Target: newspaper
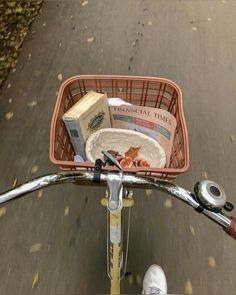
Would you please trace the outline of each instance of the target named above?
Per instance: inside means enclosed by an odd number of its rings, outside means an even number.
[[[134,130],[142,133],[153,138],[162,146],[165,151],[167,160],[166,166],[168,167],[169,165],[173,142],[176,126],[176,120],[174,116],[168,112],[168,111],[156,108],[140,106],[130,105],[120,105],[112,106],[109,102],[110,108],[111,122],[112,128],[118,128]]]

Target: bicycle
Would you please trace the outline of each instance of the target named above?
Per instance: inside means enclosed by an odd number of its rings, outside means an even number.
[[[181,99],[178,100],[179,105],[174,109],[173,98],[177,102],[177,97],[174,92],[168,108],[170,110],[174,110],[175,114],[179,119],[177,133],[182,127],[182,140],[177,140],[171,159],[171,165],[176,165],[175,160],[182,164],[183,167],[158,169],[152,168],[128,169],[122,170],[118,162],[113,158],[111,154],[104,152],[106,159],[109,160],[110,166],[106,167],[101,159],[97,159],[94,165],[90,163],[74,163],[69,156],[72,151],[70,144],[59,115],[66,111],[63,104],[61,104],[63,95],[73,96],[65,86],[78,84],[81,91],[80,96],[87,91],[85,81],[82,88],[77,79],[89,81],[87,85],[101,89],[102,81],[105,81],[106,88],[108,84],[108,80],[113,90],[114,84],[118,90],[120,80],[123,87],[128,78],[133,83],[127,85],[142,84],[142,91],[146,87],[145,91],[139,93],[141,96],[146,95],[145,102],[148,102],[148,86],[152,81],[160,83],[169,83],[167,87],[162,88],[162,102],[165,97],[164,90],[173,85],[181,97],[181,93],[177,86],[167,80],[147,77],[93,76],[79,76],[68,80],[63,84],[59,93],[59,97],[55,109],[51,127],[50,157],[52,161],[64,169],[69,170],[36,178],[4,193],[0,195],[0,205],[9,202],[34,191],[53,185],[65,183],[73,183],[79,185],[99,185],[108,187],[107,193],[105,197],[101,199],[101,204],[107,208],[107,272],[110,279],[110,294],[120,294],[120,282],[126,275],[126,268],[128,255],[129,239],[129,213],[126,237],[124,234],[123,209],[128,208],[128,214],[134,202],[133,188],[152,189],[156,189],[167,193],[176,198],[181,200],[192,207],[198,212],[206,216],[215,222],[223,228],[227,234],[236,239],[236,218],[230,217],[223,213],[223,209],[230,212],[234,206],[229,202],[227,202],[225,192],[219,184],[209,180],[202,180],[195,185],[193,193],[169,181],[175,178],[178,174],[186,171],[189,165],[188,144],[186,128],[182,110]],[[59,155],[61,149],[61,157],[59,160],[54,157]],[[73,101],[67,104],[67,109],[69,108]],[[127,87],[125,95],[130,94]],[[63,146],[57,143],[60,139]],[[72,171],[72,169],[79,169],[79,171]],[[57,138],[59,133],[62,138]],[[178,154],[182,154],[182,156],[178,157]],[[151,91],[153,95],[153,87]],[[75,96],[79,94],[75,92]]]

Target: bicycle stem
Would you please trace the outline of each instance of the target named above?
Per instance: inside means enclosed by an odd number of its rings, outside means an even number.
[[[80,173],[82,172],[62,172],[43,176],[32,180],[4,193],[0,195],[0,204],[2,204],[16,199],[24,195],[29,193],[46,187],[52,185],[63,183],[77,183],[81,185],[98,185],[93,183],[93,173],[86,172]],[[136,176],[128,174],[123,174],[123,183],[125,187],[130,188],[157,189],[169,194],[179,199],[188,204],[196,210],[200,206],[198,202],[194,199],[194,195],[190,192],[174,184],[167,181],[159,180],[154,180],[150,178]],[[204,208],[201,212],[206,216],[225,228],[228,228],[231,224],[232,220],[228,217],[221,213],[216,213],[212,211],[208,210]],[[103,173],[102,172],[99,185],[107,186],[107,174]]]

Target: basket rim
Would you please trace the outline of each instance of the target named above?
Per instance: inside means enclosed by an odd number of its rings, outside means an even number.
[[[189,145],[188,132],[184,115],[183,106],[182,96],[182,92],[180,88],[176,83],[169,79],[160,77],[146,76],[115,75],[77,75],[69,78],[64,81],[60,86],[52,116],[50,128],[49,153],[49,158],[52,163],[58,165],[62,170],[63,168],[68,169],[73,168],[79,171],[81,167],[81,169],[87,168],[90,169],[94,168],[94,163],[88,163],[57,160],[54,155],[55,141],[55,129],[57,117],[65,88],[70,84],[75,81],[84,79],[87,80],[120,80],[141,81],[145,80],[149,82],[163,82],[168,84],[175,88],[178,94],[177,105],[179,109],[179,118],[183,128],[183,133],[184,159],[185,159],[183,168],[153,168],[149,167],[140,169],[142,167],[136,168],[129,168],[124,169],[124,172],[134,173],[145,172],[153,173],[174,174],[178,174],[183,173],[189,169],[190,164]],[[106,168],[106,170],[113,170],[111,166],[110,168]]]

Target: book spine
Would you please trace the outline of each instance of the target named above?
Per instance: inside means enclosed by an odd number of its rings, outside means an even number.
[[[75,120],[65,120],[64,123],[65,121],[66,128],[70,138],[72,144],[75,152],[78,155],[82,156],[85,161],[86,159],[85,146],[82,134],[77,121]]]

